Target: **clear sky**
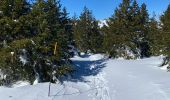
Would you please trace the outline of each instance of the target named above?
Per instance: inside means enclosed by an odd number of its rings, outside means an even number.
[[[93,15],[97,18],[96,19],[102,20],[100,19],[105,19],[109,17],[113,14],[115,8],[119,5],[122,0],[60,0],[62,5],[66,7],[68,12],[70,13],[70,17],[74,15],[75,12],[78,16],[81,13],[84,7],[85,6],[86,6],[91,10],[93,11]],[[139,4],[146,3],[148,10],[149,14],[152,15],[154,11],[156,15],[158,15],[157,17],[163,13],[166,9],[168,5],[169,3],[170,5],[170,0],[137,0],[137,1]]]

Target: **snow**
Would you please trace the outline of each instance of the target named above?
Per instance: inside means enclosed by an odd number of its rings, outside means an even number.
[[[34,85],[38,84],[38,78],[33,82],[33,86]]]
[[[11,52],[11,55],[14,55],[14,52]]]
[[[104,26],[105,24],[107,27],[107,20],[100,20],[99,22],[99,26],[100,28]]]
[[[160,68],[163,70],[168,70],[168,65],[165,65]]]
[[[34,85],[25,84],[21,85],[16,84],[14,88],[0,87],[0,99],[5,100],[170,100],[170,73],[165,70],[160,70],[163,68],[158,67],[162,61],[162,57],[154,57],[143,59],[134,60],[114,59],[107,59],[104,55],[100,54],[91,54],[87,55],[80,56],[76,56],[71,59],[76,66],[77,71],[73,74],[72,78],[65,79],[60,83],[55,84],[51,84],[50,97],[48,94],[49,83],[38,83]]]
[[[15,22],[19,22],[20,21],[16,19],[12,20]]]
[[[29,82],[25,81],[19,81],[17,82],[11,87],[16,88],[21,87],[31,84]]]
[[[89,60],[94,61],[96,61],[104,58],[104,55],[98,54],[93,55],[89,56]]]
[[[21,62],[25,65],[27,62],[27,60],[25,56],[21,56],[19,57]]]
[[[19,58],[23,65],[24,63],[24,66],[27,62],[27,58],[26,53],[27,51],[24,49],[22,49],[22,52],[23,54],[19,56]]]

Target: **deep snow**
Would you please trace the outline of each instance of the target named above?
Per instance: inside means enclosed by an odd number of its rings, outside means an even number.
[[[24,84],[23,83],[21,87],[17,87],[20,85],[16,85],[12,88],[0,87],[0,100],[170,100],[170,72],[163,70],[159,67],[158,67],[162,60],[162,57],[155,57],[139,60],[131,60],[115,59],[117,60],[110,59],[106,59],[103,55],[99,54],[93,55],[85,55],[81,57],[76,56],[71,59],[76,66],[77,72],[73,74],[73,76],[66,80],[61,83],[56,84],[52,84],[50,97],[48,97],[48,83],[44,83],[33,85],[34,86]]]

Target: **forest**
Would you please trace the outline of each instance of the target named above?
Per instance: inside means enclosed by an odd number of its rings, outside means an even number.
[[[144,2],[140,6],[136,0],[123,0],[115,10],[113,14],[109,18],[105,19],[106,23],[101,26],[98,24],[102,21],[96,19],[92,11],[85,6],[80,16],[75,15],[73,16],[69,16],[69,12],[67,12],[67,8],[62,6],[59,0],[34,0],[30,1],[26,0],[1,0],[0,7],[0,73],[2,74],[0,80],[0,84],[6,85],[10,85],[20,80],[28,80],[32,85],[36,78],[39,82],[52,82],[54,83],[61,78],[66,77],[70,75],[76,71],[70,59],[72,57],[75,55],[81,56],[81,52],[87,53],[91,53],[95,54],[98,53],[105,54],[109,58],[117,58],[122,57],[129,60],[132,59],[141,59],[150,57],[155,56],[164,55],[164,60],[161,66],[168,65],[170,70],[170,4],[160,17],[158,19],[154,13],[151,17],[148,12],[147,6]]]

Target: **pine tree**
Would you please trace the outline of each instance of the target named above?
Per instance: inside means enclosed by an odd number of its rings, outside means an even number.
[[[68,16],[68,13],[65,7],[62,9],[61,18],[60,17],[61,21],[61,24],[64,28],[64,34],[61,34],[62,38],[63,37],[61,41],[63,41],[62,44],[62,45],[65,44],[65,48],[64,46],[65,50],[65,52],[68,52],[71,48],[70,47],[74,44],[73,37],[73,26],[71,20]],[[70,51],[68,55],[69,56],[73,56],[73,53],[72,55]]]
[[[66,30],[66,23],[68,22],[67,13],[63,13],[61,10],[61,6],[59,2],[60,1],[53,0],[48,0],[47,2],[45,1],[41,1],[36,3],[38,4],[35,4],[35,8],[33,8],[33,14],[35,13],[37,20],[38,28],[34,28],[39,30],[35,31],[37,32],[38,36],[34,38],[35,44],[36,42],[36,47],[34,51],[36,55],[36,57],[34,61],[38,61],[36,63],[36,71],[37,71],[39,75],[38,76],[42,75],[39,80],[41,82],[46,81],[50,81],[52,71],[53,72],[55,72],[54,77],[58,77],[64,75],[65,75],[70,72],[73,71],[69,64],[69,56],[67,31]]]
[[[146,9],[146,5],[144,3],[140,8],[136,0],[123,0],[123,1],[115,11],[115,13],[109,18],[108,25],[108,30],[106,34],[105,32],[105,39],[104,44],[106,49],[106,47],[108,48],[106,52],[110,55],[114,57],[118,56],[124,56],[125,58],[129,58],[128,53],[127,55],[127,50],[134,54],[135,58],[140,56],[141,57],[149,57],[150,55],[150,50],[148,36],[148,31],[147,33],[148,27],[149,17],[148,13]]]
[[[154,13],[152,18],[150,18],[148,32],[149,41],[150,51],[152,55],[156,56],[161,55],[161,48],[163,48],[162,44],[163,40],[162,41],[163,37],[163,36],[160,32],[159,24],[157,20],[156,21],[156,16]]]
[[[144,3],[140,6],[142,7],[139,7],[136,1],[137,0],[134,0],[133,5],[132,3],[131,10],[132,20],[130,25],[131,25],[132,40],[135,44],[136,46],[140,51],[140,56],[141,58],[145,57],[149,57],[151,55],[149,43],[150,42],[149,39],[148,35],[149,25],[148,26],[149,22],[149,15],[147,11],[146,6]]]
[[[97,20],[93,17],[92,12],[86,7],[84,7],[84,9],[74,27],[74,38],[77,46],[80,51],[85,52],[87,52],[89,49],[92,52],[97,52],[99,47],[99,43],[100,44],[102,43],[100,37],[101,39],[101,34],[100,34]]]
[[[25,20],[28,18],[28,14],[30,13],[30,4],[25,0],[15,1],[11,0],[7,0],[2,2],[3,5],[0,5],[0,10],[2,15],[0,19],[1,30],[0,31],[0,44],[1,42],[0,49],[0,56],[1,54],[0,60],[1,58],[0,64],[0,68],[2,72],[2,73],[7,75],[7,77],[5,80],[9,82],[7,83],[11,83],[16,81],[20,79],[21,80],[32,80],[31,76],[33,71],[29,68],[31,67],[22,67],[26,65],[24,64],[22,64],[21,57],[26,53],[24,48],[25,48],[29,47],[31,42],[30,43],[29,39],[26,39],[26,35],[27,33],[28,35],[30,26],[28,26],[28,24],[29,22]]]
[[[159,39],[163,41],[158,44],[161,44],[162,46],[161,50],[164,55],[166,56],[162,65],[168,64],[169,65],[168,68],[169,70],[170,66],[170,51],[169,53],[170,47],[169,45],[170,41],[170,34],[169,36],[170,32],[170,4],[167,9],[164,13],[160,18],[161,24],[161,30],[162,28],[161,33],[161,37],[163,37]]]
[[[10,83],[20,80],[29,80],[32,84],[36,77],[39,82],[51,81],[55,82],[52,78],[59,78],[62,76],[64,76],[73,71],[73,69],[69,60],[68,39],[67,34],[67,29],[66,29],[68,21],[67,14],[62,12],[60,2],[55,0],[36,0],[32,5],[32,10],[29,3],[24,0],[19,1],[17,0],[11,4],[8,4],[12,6],[12,10],[8,9],[7,5],[2,5],[0,11],[2,10],[2,16],[0,19],[0,23],[1,27],[0,34],[2,38],[0,38],[0,46],[3,48],[0,48],[0,56],[4,59],[0,61],[0,68],[3,72],[3,73],[12,78]],[[4,3],[9,3],[8,0]],[[25,59],[25,62],[22,60]]]
[[[120,7],[116,8],[115,13],[109,18],[108,23],[108,33],[105,33],[105,38],[104,45],[108,48],[106,52],[111,56],[114,57],[125,56],[123,57],[129,56],[126,53],[126,49],[131,48],[133,48],[134,44],[132,41],[132,14],[137,12],[132,12],[131,9],[131,1],[129,0],[123,0],[123,2],[118,6]]]
[[[148,27],[149,19],[149,15],[146,8],[146,4],[142,4],[140,13],[141,17],[140,19],[142,20],[140,20],[141,28],[140,26],[141,31],[140,36],[141,42],[140,40],[139,47],[141,52],[141,56],[142,58],[145,57],[149,57],[151,55],[150,50],[148,33],[149,27],[148,29],[149,25]]]

